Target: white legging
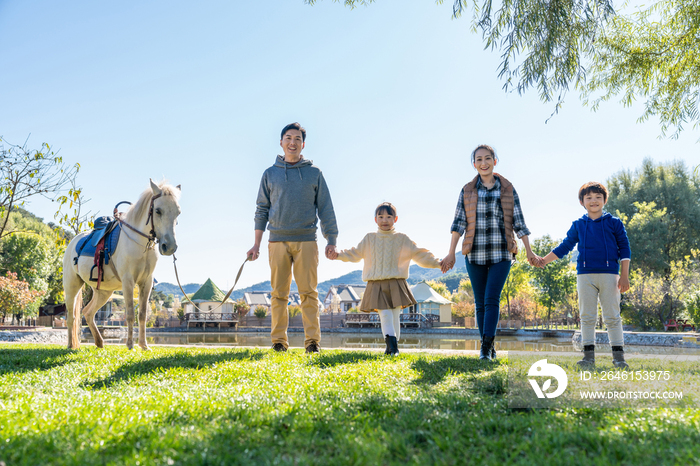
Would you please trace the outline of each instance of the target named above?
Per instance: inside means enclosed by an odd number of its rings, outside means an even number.
[[[400,337],[400,316],[402,308],[398,307],[393,309],[379,310],[378,313],[380,318],[382,333],[384,335],[395,336],[399,341]]]

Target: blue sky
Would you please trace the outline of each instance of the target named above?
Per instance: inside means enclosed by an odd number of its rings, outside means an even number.
[[[683,160],[690,166],[700,165],[700,133],[688,130],[677,140],[659,140],[658,122],[636,123],[643,106],[624,108],[616,102],[605,103],[596,114],[582,107],[575,92],[568,95],[561,113],[546,123],[554,105],[540,102],[536,94],[505,93],[497,76],[499,54],[484,50],[479,35],[470,32],[469,18],[451,20],[451,2],[385,0],[352,10],[328,0],[311,7],[300,0],[257,2],[57,2],[31,1],[0,1],[0,137],[20,145],[30,136],[28,147],[49,143],[70,163],[81,163],[79,182],[91,200],[87,207],[99,215],[108,215],[117,201],[135,200],[151,178],[183,185],[178,231],[178,266],[183,284],[212,278],[221,288],[232,286],[236,271],[253,241],[253,213],[261,174],[281,151],[278,132],[286,123],[299,120],[309,131],[304,155],[322,169],[330,187],[340,228],[339,248],[354,246],[374,227],[373,210],[378,203],[389,200],[399,208],[397,228],[440,257],[447,253],[454,210],[460,188],[476,174],[467,161],[472,148],[483,142],[494,146],[501,160],[496,169],[515,184],[533,238],[547,234],[560,239],[583,210],[576,200],[577,187],[590,180],[603,181],[621,170],[638,167],[646,156],[660,162]],[[265,246],[260,260],[246,266],[239,287],[270,279]],[[337,277],[361,266],[320,259],[319,280]],[[171,258],[160,258],[155,275],[159,281],[175,282]],[[56,206],[38,200],[26,207],[50,221]]]

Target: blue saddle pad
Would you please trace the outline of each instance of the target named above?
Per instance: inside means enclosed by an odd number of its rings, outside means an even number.
[[[79,252],[81,256],[87,256],[94,257],[97,244],[104,234],[104,229],[95,229],[88,235],[80,239],[76,245],[76,252]],[[121,227],[118,223],[111,232],[107,234],[105,241],[105,265],[109,264],[109,260],[112,254],[115,250],[120,236]]]

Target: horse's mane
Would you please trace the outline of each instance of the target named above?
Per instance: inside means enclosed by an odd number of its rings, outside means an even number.
[[[132,221],[146,215],[150,206],[150,202],[153,192],[150,187],[143,191],[136,203],[132,205],[130,209],[126,213],[126,217],[131,221]],[[162,191],[163,196],[173,196],[176,201],[179,200],[180,194],[180,190],[164,181],[162,181],[157,185]]]

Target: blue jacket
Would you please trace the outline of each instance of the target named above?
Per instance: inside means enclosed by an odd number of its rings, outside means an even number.
[[[623,259],[631,259],[631,252],[628,238],[623,224],[620,219],[606,212],[602,216],[592,221],[586,213],[579,219],[574,221],[566,237],[559,246],[552,251],[559,259],[573,250],[578,242],[577,274],[602,273],[619,274],[619,262]]]

